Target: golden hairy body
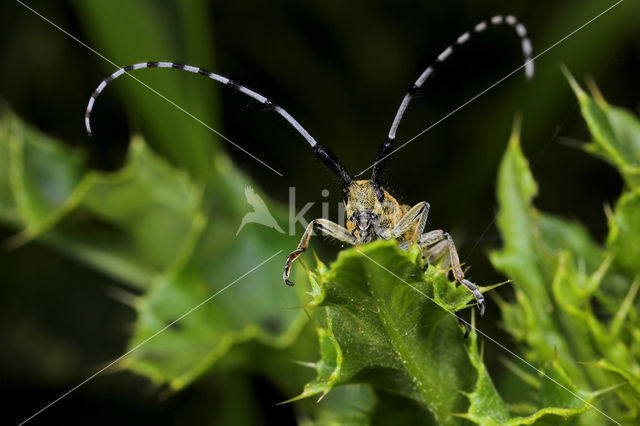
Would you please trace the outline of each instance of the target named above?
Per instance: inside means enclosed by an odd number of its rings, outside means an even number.
[[[344,202],[347,220],[346,229],[353,234],[360,234],[358,227],[357,221],[351,220],[358,212],[364,212],[369,211],[379,217],[378,225],[378,229],[393,229],[404,215],[410,210],[410,206],[406,205],[400,205],[396,199],[387,191],[383,188],[378,188],[373,184],[371,180],[361,180],[352,182],[348,189]],[[397,238],[399,243],[415,241],[418,223],[416,222],[413,226],[402,235]],[[384,238],[384,235],[374,235],[366,241],[358,241],[357,245],[378,237]],[[383,195],[382,200],[378,200],[379,190]]]

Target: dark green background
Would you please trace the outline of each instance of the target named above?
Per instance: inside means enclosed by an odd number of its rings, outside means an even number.
[[[536,54],[552,45],[609,6],[613,1],[457,1],[445,2],[411,1],[235,1],[193,2],[206,11],[195,29],[176,11],[185,7],[170,1],[121,0],[122,15],[92,16],[76,2],[31,1],[26,3],[121,66],[135,61],[168,60],[189,63],[219,72],[271,98],[289,111],[317,140],[335,152],[352,173],[370,166],[406,89],[440,51],[473,25],[498,13],[514,13],[528,26]],[[393,155],[388,174],[389,188],[406,204],[426,199],[432,206],[428,227],[451,230],[473,280],[486,285],[502,278],[490,268],[485,252],[501,243],[493,225],[495,173],[517,111],[523,114],[522,142],[542,191],[537,203],[542,210],[580,219],[600,238],[606,229],[603,205],[616,199],[622,184],[612,168],[569,145],[589,137],[568,84],[558,68],[563,62],[577,78],[592,76],[609,102],[638,111],[640,88],[640,4],[627,0],[544,55],[536,62],[536,76],[529,83],[520,71]],[[139,90],[134,82],[118,82],[103,95],[95,109],[94,139],[84,134],[83,118],[88,96],[113,67],[16,2],[6,0],[0,8],[0,98],[16,113],[48,134],[89,151],[94,167],[111,170],[120,167],[130,134],[141,131],[158,152],[197,175],[203,171],[192,146],[211,153],[220,148],[230,154],[238,166],[273,197],[287,203],[289,186],[297,187],[297,204],[323,200],[319,191],[329,189],[332,206],[341,200],[339,188],[305,143],[282,119],[239,94],[192,75],[173,75],[181,81],[197,80],[183,96],[185,107],[197,113],[199,102],[220,111],[220,116],[200,118],[285,175],[278,176],[206,130],[193,131],[203,136],[194,141],[175,133],[174,120],[185,120],[184,114],[149,93],[166,121],[152,128],[142,123],[127,101],[127,90]],[[109,289],[123,285],[67,259],[35,242],[13,251],[0,250],[0,378],[5,420],[20,421],[46,405],[123,351],[133,312],[108,295]],[[126,373],[106,374],[94,380],[33,421],[43,423],[183,424],[213,422],[218,404],[245,404],[228,397],[235,372],[204,378],[173,398],[164,401],[140,378]],[[401,144],[518,67],[523,62],[517,37],[505,26],[474,39],[441,68],[412,105],[397,135]],[[294,422],[291,407],[273,405],[292,395],[280,395],[267,381],[255,376],[249,382],[265,424]],[[488,316],[478,325],[509,346],[509,338],[498,329],[499,312],[489,299]],[[486,355],[493,377],[500,377],[499,350],[487,344]],[[149,45],[140,43],[130,25],[159,36]],[[136,75],[163,93],[162,82],[147,71]],[[333,258],[338,247],[314,241],[327,261]],[[153,16],[132,15],[137,3],[146,3]],[[322,214],[318,202],[307,219]],[[105,37],[113,37],[118,48],[109,48]],[[2,239],[12,235],[11,229],[0,228]],[[169,50],[176,56],[159,58],[157,53]]]

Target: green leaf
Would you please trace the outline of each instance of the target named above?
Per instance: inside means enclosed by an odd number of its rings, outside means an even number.
[[[465,288],[456,288],[448,282],[444,273],[432,266],[424,274],[415,262],[416,252],[404,252],[392,241],[371,243],[363,248],[343,251],[329,271],[316,273],[312,278],[320,290],[312,303],[326,308],[326,327],[318,331],[323,358],[316,365],[318,378],[306,386],[304,391],[298,398],[327,393],[335,385],[353,382],[371,383],[380,388],[397,393],[414,400],[433,413],[439,422],[451,423],[454,419],[451,413],[464,410],[466,403],[460,390],[470,389],[473,381],[461,329],[451,312],[463,307],[474,298]]]
[[[598,410],[588,410],[577,418],[583,425],[603,421],[602,411],[618,421],[636,421],[640,413],[637,394],[618,384],[615,375],[605,373],[614,370],[633,388],[633,371],[640,371],[638,345],[634,343],[638,337],[638,309],[635,299],[640,284],[638,280],[640,253],[636,246],[640,228],[637,170],[640,148],[640,122],[630,114],[609,106],[594,88],[595,100],[582,91],[574,80],[568,76],[582,107],[582,112],[594,136],[588,150],[612,163],[624,177],[628,187],[609,215],[609,233],[605,247],[595,240],[581,224],[540,212],[532,206],[537,189],[527,162],[521,151],[517,134],[512,137],[500,168],[498,179],[498,199],[500,206],[498,225],[504,241],[503,249],[490,253],[494,266],[512,280],[516,297],[515,304],[498,299],[505,327],[521,344],[528,361],[536,365],[551,365],[551,373],[558,381],[590,403],[597,403]],[[552,405],[580,411],[588,408],[580,402],[564,400],[569,394],[553,384],[542,381],[538,403],[545,410]],[[596,363],[601,369],[584,367]],[[531,401],[522,401],[521,407],[529,405]]]
[[[368,385],[354,384],[348,384],[333,389],[316,407],[315,414],[312,419],[300,421],[300,426],[341,426],[345,425],[350,426],[378,425],[382,426],[392,424],[435,424],[432,416],[421,409],[415,401],[403,397],[395,393],[379,389],[375,389]]]
[[[23,234],[18,240],[33,238],[49,228],[67,209],[67,203],[77,189],[82,187],[80,183],[85,172],[84,157],[81,152],[63,148],[41,133],[25,126],[10,113],[5,113],[0,124],[0,165],[2,172],[0,176],[0,209],[3,219],[23,227]]]
[[[514,281],[513,286],[524,314],[518,318],[521,330],[509,329],[512,333],[522,337],[535,350],[536,362],[546,362],[554,357],[556,348],[560,354],[569,354],[569,349],[557,325],[549,313],[553,308],[553,304],[550,284],[557,268],[555,253],[544,248],[540,240],[539,221],[540,215],[531,205],[533,198],[537,192],[537,187],[525,158],[520,147],[517,123],[500,167],[498,178],[498,200],[500,208],[497,218],[497,223],[503,237],[504,244],[503,248],[490,254],[491,261],[496,268]],[[562,365],[574,374],[580,375],[579,371],[568,358]],[[517,314],[507,309],[502,312],[510,318]],[[501,304],[501,308],[508,305]]]
[[[172,60],[194,64],[206,68],[213,68],[212,47],[206,40],[211,40],[210,22],[207,18],[207,2],[198,0],[178,4],[173,8],[164,8],[150,0],[129,1],[125,0],[114,0],[106,2],[98,0],[82,0],[73,2],[79,16],[79,20],[90,37],[92,46],[120,66],[139,62]],[[121,108],[128,110],[131,117],[139,121],[153,147],[164,156],[199,179],[204,178],[208,173],[211,156],[219,151],[220,138],[204,126],[132,78],[123,77],[112,84],[113,93],[127,94]],[[135,74],[136,77],[191,114],[214,128],[220,128],[215,119],[218,115],[215,94],[219,87],[215,83],[191,74],[165,70],[147,70]],[[99,119],[102,104],[110,94],[104,93],[98,101],[93,113],[95,139],[99,140],[104,120]],[[105,75],[96,79],[96,87],[101,79],[117,69],[105,60],[103,68]],[[173,36],[175,32],[181,34],[180,43]],[[204,89],[210,96],[201,96]]]
[[[510,416],[504,403],[497,391],[493,383],[483,362],[482,355],[478,350],[477,341],[477,332],[470,333],[469,358],[471,363],[477,372],[477,377],[472,393],[464,393],[469,401],[469,407],[466,413],[460,415],[460,417],[465,418],[479,424],[491,424],[495,425],[504,424],[509,420]]]
[[[218,154],[204,183],[197,183],[185,172],[172,166],[152,152],[139,137],[132,141],[126,166],[114,174],[88,171],[81,155],[25,126],[12,114],[6,114],[0,126],[0,164],[10,164],[9,174],[1,179],[2,208],[0,218],[20,232],[11,242],[15,245],[36,238],[124,282],[147,290],[142,296],[132,294],[122,299],[136,309],[137,317],[128,349],[143,345],[121,361],[119,365],[146,375],[157,383],[167,383],[173,389],[180,389],[202,374],[235,344],[253,339],[269,347],[282,347],[292,344],[305,322],[304,314],[284,308],[299,305],[304,286],[290,289],[281,282],[284,252],[296,244],[295,238],[257,224],[248,224],[236,235],[243,215],[251,209],[246,200],[250,182],[232,167],[228,159]],[[286,211],[262,195],[276,221],[283,223]],[[219,294],[161,333],[156,333],[218,292]]]
[[[607,240],[607,249],[615,255],[616,263],[632,276],[640,273],[640,246],[638,243],[638,235],[640,235],[640,190],[638,191],[631,191],[622,195],[616,204],[614,212],[610,217],[609,224],[610,231]]]
[[[352,426],[367,425],[371,424],[371,417],[373,409],[378,405],[377,397],[369,386],[353,384],[343,386],[337,389],[326,397],[318,407],[317,412],[313,419],[299,422],[301,426],[309,426],[313,425],[322,426]]]
[[[527,425],[534,424],[543,417],[547,415],[555,415],[567,418],[587,410],[589,406],[586,402],[592,401],[595,395],[581,395],[583,401],[572,395],[580,393],[574,384],[570,381],[560,365],[554,361],[550,369],[545,372],[546,377],[539,373],[540,378],[535,386],[538,390],[539,396],[538,404],[544,407],[538,410],[532,409],[533,413],[524,417],[512,417],[494,385],[483,363],[482,354],[478,352],[477,339],[477,333],[470,333],[469,359],[477,371],[478,376],[473,392],[466,395],[470,403],[468,412],[458,416],[483,425]],[[562,384],[564,388],[559,387],[558,383]],[[549,377],[556,381],[551,381]]]
[[[140,139],[135,139],[131,145],[127,166],[115,173],[88,172],[83,155],[68,149],[22,124],[16,117],[6,113],[2,125],[8,132],[8,137],[0,141],[9,167],[9,186],[2,190],[10,192],[15,204],[6,206],[0,213],[4,219],[19,227],[20,233],[10,240],[11,245],[22,244],[39,237],[65,252],[118,278],[142,288],[148,286],[152,276],[170,267],[189,243],[188,236],[192,228],[202,227],[203,218],[199,211],[202,200],[202,187],[192,182],[187,174],[171,167],[156,157]]]
[[[475,331],[466,341],[453,313],[475,300],[467,290],[448,281],[445,272],[432,265],[424,272],[417,261],[420,257],[417,250],[401,251],[394,241],[379,241],[361,247],[343,251],[329,270],[321,264],[310,276],[315,295],[312,304],[324,308],[316,317],[322,359],[312,364],[318,377],[306,385],[303,392],[295,400],[320,394],[321,401],[335,386],[356,383],[370,384],[381,394],[394,394],[396,399],[403,398],[404,415],[410,418],[422,418],[430,412],[439,424],[459,424],[462,417],[479,424],[529,424],[545,414],[573,414],[584,409],[584,404],[576,409],[567,405],[559,405],[527,418],[512,418],[491,379],[478,352]],[[384,410],[374,408],[366,421],[374,423],[385,419]]]
[[[586,148],[590,152],[604,159],[616,167],[624,178],[629,187],[634,188],[640,187],[640,122],[630,113],[624,109],[611,106],[603,98],[594,83],[590,83],[593,98],[587,95],[564,67],[563,69],[580,103],[582,114],[589,128],[594,139]]]

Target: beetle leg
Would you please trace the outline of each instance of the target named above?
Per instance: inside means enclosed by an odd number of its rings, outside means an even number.
[[[483,317],[486,308],[484,297],[473,283],[465,279],[460,263],[458,254],[453,240],[449,234],[441,230],[434,230],[421,235],[419,241],[420,247],[429,247],[426,252],[427,258],[432,260],[442,257],[446,252],[445,265],[451,266],[454,277],[459,283],[463,285],[474,295],[480,311],[480,317]]]
[[[418,203],[405,213],[391,230],[391,233],[393,237],[397,238],[403,235],[407,232],[417,223],[415,236],[419,236],[423,233],[426,223],[430,206],[428,203],[423,201],[423,202]]]
[[[465,333],[463,337],[464,338],[466,339],[469,335],[470,331],[470,327],[468,323],[462,319],[462,317],[460,313],[460,311],[455,311],[455,314],[457,318],[460,325],[460,326],[464,327],[465,331]]]
[[[442,258],[449,246],[447,240],[442,240],[426,250],[426,260],[424,268],[425,271],[427,269],[430,263],[434,263],[438,259]],[[425,245],[420,242],[419,245],[424,249]],[[445,265],[444,269],[448,268]]]
[[[345,228],[335,223],[325,219],[314,219],[307,227],[296,250],[290,253],[287,257],[284,269],[283,278],[286,284],[290,286],[294,286],[294,282],[289,280],[290,271],[293,262],[307,249],[312,232],[314,228],[335,239],[352,245],[356,243],[356,237]]]

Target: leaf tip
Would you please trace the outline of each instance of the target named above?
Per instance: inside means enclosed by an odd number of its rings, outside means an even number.
[[[304,394],[304,393],[292,398],[291,398],[287,400],[276,403],[276,405],[283,405],[291,403],[305,398],[306,397]]]
[[[291,360],[291,362],[297,365],[314,369],[316,369],[318,363],[305,361],[297,360]]]
[[[562,63],[560,66],[561,70],[567,79],[569,83],[577,98],[580,99],[586,98],[586,93],[582,89],[575,79],[566,66]]]
[[[514,117],[511,134],[510,136],[509,143],[510,146],[515,146],[519,145],[521,131],[522,123],[522,113],[516,113]]]
[[[601,107],[608,106],[608,104],[604,98],[601,92],[597,86],[594,79],[590,76],[586,76],[586,83],[592,96],[596,103],[600,105]]]
[[[317,399],[316,403],[320,403],[324,397],[328,394],[329,390],[328,389],[324,391],[321,396]]]
[[[318,271],[325,272],[327,269],[326,265],[324,264],[318,256],[316,251],[314,249],[313,251],[313,255],[316,262],[316,268]]]
[[[610,386],[594,391],[590,393],[590,397],[595,398],[601,395],[605,394],[614,390],[627,384],[626,382],[620,382],[618,383]]]
[[[453,413],[448,413],[452,416],[466,419],[472,421],[473,421],[471,415],[470,415],[467,413],[459,413],[451,412]]]
[[[288,310],[295,310],[304,309],[310,306],[311,306],[312,302],[310,301],[300,305],[292,306],[285,308]]]
[[[30,242],[33,238],[28,236],[26,230],[23,230],[7,238],[0,243],[0,246],[6,251],[12,251],[17,249],[25,245]]]

